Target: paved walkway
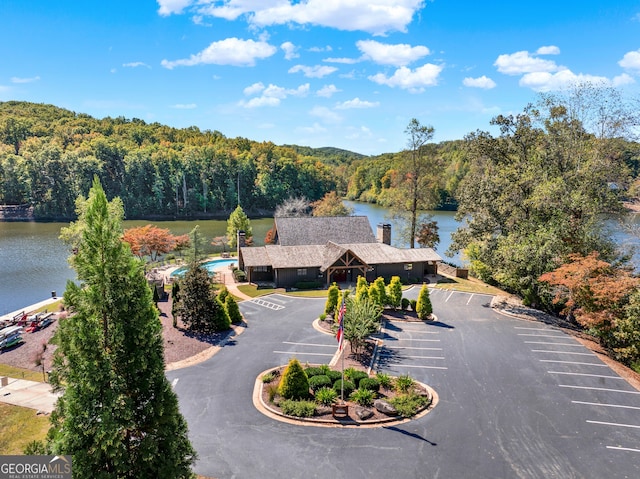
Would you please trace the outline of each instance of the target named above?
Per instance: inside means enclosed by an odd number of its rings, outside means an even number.
[[[0,402],[34,409],[48,414],[52,412],[58,396],[51,391],[51,386],[47,383],[38,382],[21,379],[9,378],[0,379]],[[9,383],[5,386],[2,386],[5,380]]]

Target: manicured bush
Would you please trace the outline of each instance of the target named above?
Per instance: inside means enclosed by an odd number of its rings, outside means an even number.
[[[329,365],[327,364],[322,364],[318,366],[322,372],[322,374],[328,375],[329,371],[331,371],[331,369]]]
[[[284,372],[280,383],[279,392],[282,397],[286,399],[306,399],[309,395],[309,381],[305,372],[297,359],[293,358],[289,362]]]
[[[419,293],[416,308],[417,315],[419,319],[424,320],[429,318],[433,311],[432,305],[430,300],[428,287],[424,283]]]
[[[369,286],[366,278],[362,276],[358,276],[356,287],[356,291],[355,296],[357,302],[365,298],[368,298],[368,290]]]
[[[345,379],[344,382],[339,378],[333,385],[333,389],[339,394],[343,391],[345,397],[349,397],[351,393],[355,390],[355,386],[352,382]]]
[[[334,315],[338,304],[339,289],[336,283],[334,283],[328,288],[327,299],[325,304],[325,308],[324,312],[328,315]]]
[[[239,282],[245,282],[246,280],[246,273],[243,271],[238,269],[233,271],[233,275],[236,281]]]
[[[401,301],[401,309],[405,311],[409,308],[410,304],[410,300],[407,298],[403,297]]]
[[[342,374],[340,371],[330,370],[328,371],[326,371],[325,374],[331,378],[334,382],[337,380],[342,378]]]
[[[224,304],[226,299],[229,295],[229,292],[225,285],[217,292],[219,293],[217,293],[219,301]]]
[[[332,404],[338,397],[338,393],[332,388],[325,387],[321,388],[315,392],[315,399],[317,403],[322,404],[327,406]]]
[[[373,391],[365,389],[357,389],[350,395],[350,399],[355,402],[361,406],[371,406],[375,398],[375,394]]]
[[[411,299],[410,302],[411,310],[415,312],[417,309],[417,300],[413,299]]]
[[[314,375],[309,380],[309,386],[314,392],[323,387],[331,387],[332,383],[331,379],[325,375]]]
[[[279,405],[283,413],[283,414],[296,417],[311,417],[315,414],[315,410],[316,406],[314,402],[310,401],[297,401],[290,399],[282,401]]]
[[[265,374],[261,377],[262,382],[265,383],[269,383],[273,381],[276,377],[276,375],[272,372]]]
[[[388,288],[387,301],[395,310],[401,306],[402,298],[402,287],[399,276],[393,276],[390,282]]]
[[[309,379],[314,376],[321,375],[325,374],[325,373],[320,367],[310,366],[305,368],[305,372],[307,376]]]
[[[351,371],[345,370],[345,378],[352,382],[355,386],[358,389],[360,380],[365,379],[363,378],[368,378],[368,374],[364,371],[356,370]]]
[[[386,373],[382,373],[380,372],[376,374],[376,378],[379,382],[380,386],[386,389],[390,389],[393,384],[393,380],[391,376]]]
[[[380,383],[378,379],[374,378],[367,377],[360,380],[359,385],[358,384],[359,389],[366,389],[374,392],[378,392],[380,388]]]
[[[237,303],[231,294],[227,294],[225,298],[224,305],[225,308],[232,324],[239,324],[242,322],[243,318],[240,312],[239,307]]]
[[[324,321],[326,319],[327,315],[326,313],[321,313],[319,317],[320,322],[321,321]]]
[[[295,283],[294,287],[297,289],[304,290],[317,289],[321,287],[322,287],[323,283],[319,281],[300,281]]]

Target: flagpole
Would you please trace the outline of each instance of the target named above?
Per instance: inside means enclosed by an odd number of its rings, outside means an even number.
[[[342,372],[341,379],[341,401],[344,405],[344,348],[342,348],[342,343],[341,345],[341,352],[342,356],[341,361],[341,368]]]

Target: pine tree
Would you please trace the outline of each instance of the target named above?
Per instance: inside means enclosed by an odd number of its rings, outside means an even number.
[[[227,221],[227,243],[231,248],[235,248],[237,245],[237,233],[241,230],[245,232],[245,237],[247,244],[251,243],[253,235],[249,219],[239,204],[231,214]]]
[[[63,300],[73,314],[59,325],[55,338],[57,348],[50,378],[55,389],[63,392],[51,417],[52,428],[49,432],[49,443],[54,454],[73,455],[74,477],[89,478],[137,477],[182,478],[192,477],[191,466],[195,459],[195,453],[187,436],[187,425],[179,411],[177,398],[164,373],[164,357],[161,325],[144,272],[143,264],[132,255],[128,245],[122,242],[122,207],[116,199],[110,204],[97,178],[75,228],[81,233],[72,262],[82,286],[69,281]]]
[[[334,315],[338,305],[339,289],[336,283],[334,283],[328,288],[327,299],[325,305],[325,311],[324,309],[325,314],[330,315]]]
[[[309,395],[309,381],[306,373],[297,359],[293,358],[288,364],[283,373],[279,387],[279,394],[286,399],[306,399]]]
[[[419,293],[416,305],[416,311],[419,319],[424,320],[429,318],[433,311],[432,304],[431,305],[429,290],[426,284],[423,285]]]
[[[227,294],[225,300],[225,309],[227,313],[232,324],[237,324],[241,323],[243,318],[241,314],[237,303],[231,294]]]
[[[368,297],[368,290],[369,286],[366,278],[362,276],[358,276],[356,287],[355,299],[358,301]]]
[[[230,319],[224,307],[218,299],[211,287],[211,281],[206,269],[197,263],[191,263],[181,282],[180,300],[176,310],[185,325],[192,330],[205,333],[228,330],[230,326]]]
[[[402,298],[402,287],[401,282],[399,276],[393,276],[389,284],[388,299],[389,304],[395,309],[399,308],[401,306]]]

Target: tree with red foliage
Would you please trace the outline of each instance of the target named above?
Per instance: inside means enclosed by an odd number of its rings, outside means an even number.
[[[640,278],[634,277],[630,270],[614,266],[607,262],[600,259],[598,252],[593,252],[586,256],[575,254],[569,256],[569,262],[562,265],[553,271],[540,275],[539,280],[555,287],[554,304],[563,302],[565,306],[563,312],[568,315],[573,315],[578,323],[585,327],[595,329],[600,336],[606,341],[609,337],[609,333],[616,329],[617,323],[625,314],[625,310],[629,297],[640,286]]]
[[[130,245],[132,253],[140,258],[142,258],[149,255],[152,261],[156,261],[159,255],[165,254],[175,249],[177,244],[178,237],[172,235],[168,229],[162,229],[150,224],[146,226],[131,228],[124,231],[123,240]]]

